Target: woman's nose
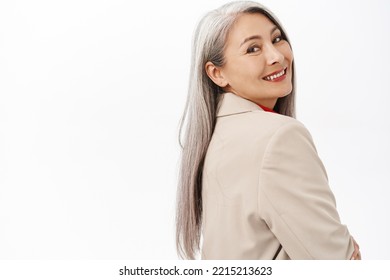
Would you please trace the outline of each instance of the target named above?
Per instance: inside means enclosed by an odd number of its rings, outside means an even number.
[[[284,58],[283,54],[277,49],[275,47],[273,44],[267,44],[265,51],[266,61],[268,65],[272,65],[276,63],[282,63],[284,59]]]

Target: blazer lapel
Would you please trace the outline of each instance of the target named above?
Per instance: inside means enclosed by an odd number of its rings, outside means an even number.
[[[221,98],[218,105],[217,117],[221,117],[231,115],[237,114],[254,111],[263,111],[263,109],[259,106],[251,101],[248,100],[229,92],[227,92],[222,94]]]

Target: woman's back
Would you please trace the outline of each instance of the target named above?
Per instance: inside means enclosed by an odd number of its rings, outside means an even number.
[[[203,171],[203,232],[202,259],[314,259],[319,258],[348,259],[353,251],[353,243],[346,227],[341,224],[336,210],[334,198],[328,186],[325,170],[316,152],[310,135],[301,123],[293,118],[262,110],[257,104],[230,93],[224,93],[218,112],[216,126],[205,159]],[[312,238],[313,234],[317,237],[324,234],[324,241],[320,244]]]

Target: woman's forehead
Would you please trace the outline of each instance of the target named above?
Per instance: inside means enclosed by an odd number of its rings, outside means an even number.
[[[257,36],[261,37],[268,36],[277,28],[273,22],[266,16],[262,14],[258,13],[244,13],[239,15],[228,34],[228,40],[241,41],[250,36]]]

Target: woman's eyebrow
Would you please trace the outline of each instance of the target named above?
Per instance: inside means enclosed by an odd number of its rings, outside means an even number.
[[[261,39],[263,38],[259,35],[255,35],[248,37],[244,39],[242,43],[241,42],[240,47],[247,42],[251,40],[257,39]],[[279,29],[277,26],[275,26],[271,29],[270,34],[271,34],[275,31]]]
[[[263,38],[259,35],[255,35],[248,37],[244,39],[244,40],[240,45],[240,47],[247,42],[251,40],[257,39],[261,39]]]

